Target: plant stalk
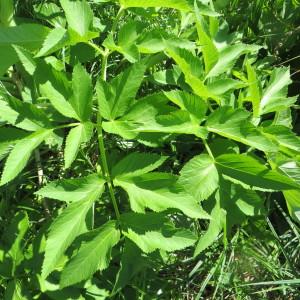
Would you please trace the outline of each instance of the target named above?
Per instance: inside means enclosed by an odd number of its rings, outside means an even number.
[[[108,165],[103,134],[102,121],[102,117],[100,112],[100,108],[98,108],[97,121],[98,140],[100,159],[102,172],[107,182],[108,187],[111,200],[113,205],[117,220],[120,227],[120,214],[117,202],[115,195],[113,181],[111,177]],[[103,53],[102,57],[101,76],[102,80],[106,81],[107,77],[107,68],[108,58],[110,53],[107,48]]]

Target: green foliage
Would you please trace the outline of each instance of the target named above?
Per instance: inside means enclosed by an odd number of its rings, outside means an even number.
[[[285,261],[285,269],[275,274],[271,279],[297,280],[299,257],[288,246],[284,247],[271,222],[279,210],[290,229],[286,232],[296,236],[288,245],[299,241],[300,203],[300,142],[296,120],[297,96],[288,92],[292,82],[290,67],[269,65],[268,48],[258,40],[251,40],[248,35],[231,31],[223,12],[235,5],[212,1],[170,0],[166,1],[106,0],[64,0],[31,4],[16,2],[15,9],[10,2],[0,1],[0,105],[0,160],[2,171],[0,186],[0,231],[4,233],[0,240],[0,299],[184,299],[187,287],[193,299],[226,299],[231,296],[235,299],[247,299],[248,284],[256,284],[261,277],[246,277],[245,266],[237,265],[244,259],[251,268],[251,258],[270,272],[279,261]],[[256,253],[246,241],[253,237],[253,243],[264,243],[268,252],[279,251],[278,260],[269,266],[261,245]],[[184,275],[179,289],[163,277],[171,271]],[[213,295],[203,294],[209,282],[216,282]],[[293,295],[294,290],[283,283],[284,295]],[[250,259],[238,257],[237,243]],[[232,264],[236,273],[229,274]]]

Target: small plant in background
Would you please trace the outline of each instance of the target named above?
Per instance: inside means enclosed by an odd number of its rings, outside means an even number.
[[[55,1],[0,2],[1,15],[0,42],[1,58],[0,114],[1,204],[0,291],[5,299],[224,299],[246,299],[257,293],[262,297],[294,297],[299,283],[299,250],[300,140],[293,130],[297,96],[290,97],[287,90],[291,82],[289,67],[271,67],[264,56],[268,49],[258,43],[245,43],[246,34],[231,31],[219,2],[200,1],[178,0],[129,0],[109,1],[61,0]],[[274,224],[283,218],[288,225],[278,234]],[[265,279],[271,272],[272,280]]]

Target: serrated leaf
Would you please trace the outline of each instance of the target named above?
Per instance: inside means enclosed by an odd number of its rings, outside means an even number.
[[[83,37],[87,36],[88,32],[91,28],[93,20],[93,13],[87,1],[83,0],[79,1],[79,0],[74,1],[68,0],[60,0],[61,5],[65,12],[66,17],[69,28],[70,28],[77,33],[82,37]]]
[[[292,82],[290,78],[290,72],[289,68],[284,67],[280,68],[275,68],[272,72],[271,77],[267,87],[264,91],[260,103],[259,115],[274,111],[278,111],[279,109],[283,109],[288,107],[296,101],[296,98],[287,98],[288,89],[288,85]]]
[[[102,185],[100,184],[98,189],[94,189],[85,195],[87,196],[80,201],[76,201],[68,205],[68,206],[53,222],[50,227],[49,232],[46,243],[45,253],[45,257],[42,268],[42,277],[45,278],[55,269],[56,265],[63,255],[64,253],[78,235],[84,232],[86,229],[85,219],[88,212],[94,201],[100,196],[103,191],[103,187],[104,181],[103,181]]]
[[[241,44],[230,45],[223,49],[219,52],[219,59],[218,61],[212,68],[206,76],[206,79],[213,77],[215,77],[223,73],[227,72],[233,67],[236,62],[236,61],[242,54],[256,52],[261,48],[260,46],[250,45],[248,45],[240,43]]]
[[[290,149],[295,151],[300,152],[300,139],[291,129],[284,126],[278,125],[275,125],[264,128],[263,127],[263,132],[267,134],[268,136],[270,135],[272,139],[276,142],[282,147]]]
[[[150,253],[158,249],[166,251],[173,251],[180,250],[193,245],[196,240],[196,238],[193,233],[185,229],[176,228],[164,215],[152,213],[141,214],[131,213],[125,213],[121,217],[123,233],[127,238],[131,240],[146,253]]]
[[[62,272],[60,283],[60,287],[63,288],[88,279],[98,270],[103,270],[108,267],[111,256],[112,249],[118,242],[120,238],[120,231],[116,227],[116,221],[110,221],[100,227],[86,234],[82,237],[85,241],[81,245],[76,255],[72,257],[65,267]]]
[[[34,73],[36,69],[36,63],[32,55],[29,51],[24,48],[19,46],[13,45],[13,47],[17,55],[25,70],[32,76]]]
[[[18,140],[20,140],[24,138],[28,135],[28,133],[19,129],[11,127],[1,127],[0,130],[0,160],[2,160],[4,155],[9,152],[11,146],[15,144]]]
[[[217,195],[215,204],[211,212],[211,218],[210,223],[207,230],[200,238],[196,246],[194,253],[194,257],[198,255],[212,244],[217,238],[224,227],[224,226],[226,222],[226,212],[220,205],[220,195]]]
[[[73,162],[76,158],[79,151],[80,147],[83,143],[86,143],[91,139],[92,135],[93,128],[93,124],[89,122],[85,122],[87,123],[82,123],[76,127],[71,129],[67,137],[66,142],[65,150],[64,151],[65,169],[69,168]]]
[[[72,118],[78,119],[79,118],[74,110],[71,105],[60,92],[56,89],[55,88],[50,81],[40,85],[40,90],[43,96],[47,97],[50,101],[54,108],[63,115],[67,117]]]
[[[229,106],[225,106],[220,108],[210,115],[206,123],[206,127],[209,131],[242,143],[256,148],[262,151],[269,152],[278,152],[278,145],[262,133],[260,129],[256,127],[248,120],[249,116],[248,112],[242,109],[233,109]]]
[[[178,90],[171,90],[173,91],[166,92],[164,93],[170,101],[179,106],[182,110],[186,110],[187,111],[196,119],[195,122],[200,123],[204,118],[206,114],[208,108],[207,104],[203,99],[196,95],[190,94],[186,92]]]
[[[22,101],[12,96],[7,96],[6,99],[8,105],[17,115],[18,119],[27,119],[29,120],[36,125],[38,129],[44,129],[53,127],[52,123],[49,120],[49,118],[46,113],[35,105],[27,102]],[[7,118],[7,117],[4,113],[3,115],[3,119]],[[18,125],[16,124],[12,124],[16,126]],[[3,114],[1,113],[0,113],[1,116]]]
[[[20,25],[6,28],[2,27],[0,29],[0,47],[5,46],[17,45],[24,47],[29,50],[34,50],[40,47],[43,42],[49,31],[49,28],[38,24],[22,24]]]
[[[166,161],[167,157],[163,156],[153,153],[140,153],[136,152],[130,154],[125,157],[115,165],[112,169],[112,177],[132,177],[142,175],[146,173],[150,172],[156,169]]]
[[[4,167],[1,179],[0,185],[3,185],[14,179],[25,167],[30,157],[33,150],[37,147],[48,137],[52,134],[52,130],[41,130],[34,133],[17,142],[7,159]]]
[[[92,110],[92,94],[93,90],[90,76],[81,64],[78,64],[74,67],[72,79],[73,95],[69,101],[77,115],[80,119],[80,121],[85,122],[89,120],[91,116]]]
[[[18,61],[18,57],[12,45],[17,45],[25,48],[30,51],[33,51],[40,48],[45,38],[49,31],[47,27],[41,25],[35,24],[21,24],[21,25],[10,27],[4,28],[6,27],[0,27],[0,50],[1,54],[0,59],[0,76],[12,65]]]
[[[21,118],[19,113],[11,108],[7,102],[7,101],[0,100],[0,118],[1,122],[6,122],[19,128],[29,131],[35,131],[41,129],[41,126],[38,125],[34,122],[29,119],[25,118]]]
[[[59,27],[57,27],[50,31],[43,43],[42,47],[36,55],[36,57],[39,57],[46,56],[62,48],[67,45],[69,41],[69,37],[66,29]]]
[[[217,49],[213,41],[209,35],[207,28],[208,27],[206,23],[204,18],[201,16],[199,8],[199,4],[195,0],[194,4],[196,19],[196,26],[198,34],[198,37],[201,48],[203,55],[205,65],[205,69],[206,73],[207,74],[217,62],[219,58],[219,54]]]
[[[127,111],[129,107],[133,102],[143,79],[146,66],[142,63],[137,63],[127,69],[116,77],[108,84],[99,79],[98,84],[98,99],[101,115],[109,120],[113,120],[118,117],[122,116]]]
[[[196,198],[199,201],[206,199],[218,188],[219,184],[219,175],[213,159],[209,155],[205,154],[200,155],[195,157],[185,164],[180,173],[179,182],[185,189],[185,190]]]
[[[38,195],[52,199],[63,201],[68,203],[77,202],[83,201],[88,198],[96,192],[100,195],[102,191],[105,182],[103,178],[102,178],[97,174],[91,174],[91,175],[84,177],[72,179],[67,179],[54,181],[49,183],[44,187],[35,193]]]
[[[186,0],[164,0],[163,2],[159,0],[119,0],[121,5],[126,8],[133,7],[140,7],[144,8],[151,7],[163,7],[172,8],[184,11],[190,11],[191,7],[188,1]]]
[[[210,97],[219,102],[219,99],[215,97],[212,93],[208,91],[207,87],[202,79],[200,79],[204,77],[204,72],[202,68],[202,64],[201,60],[188,50],[179,48],[169,47],[167,50],[167,54],[172,58],[173,58],[176,63],[180,68],[185,76],[185,80],[191,87],[196,94],[206,100]]]
[[[146,208],[149,208],[156,212],[164,211],[170,208],[178,209],[191,218],[210,218],[194,198],[184,191],[184,189],[176,183],[176,177],[166,173],[156,173],[155,172],[135,177],[125,177],[115,178],[114,181],[115,185],[124,188],[128,194],[132,211],[144,213]]]
[[[256,159],[252,157],[246,155],[240,154],[225,154],[216,158],[216,164],[218,169],[222,174],[227,176],[237,182],[245,183],[247,185],[255,189],[256,188],[265,190],[270,191],[276,191],[296,189],[300,189],[300,185],[296,183],[288,177],[280,174],[277,170],[271,170],[263,164]]]

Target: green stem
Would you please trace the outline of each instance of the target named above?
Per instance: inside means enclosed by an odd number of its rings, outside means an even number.
[[[110,196],[119,225],[120,227],[120,214],[117,202],[115,195],[113,181],[109,169],[107,159],[103,134],[102,121],[102,117],[100,112],[100,108],[98,108],[97,121],[98,140],[100,159],[100,163],[102,171],[107,183],[109,191]],[[101,50],[102,57],[101,76],[102,80],[106,81],[107,77],[107,68],[108,58],[110,54],[109,49]],[[122,15],[123,8],[120,8],[119,12],[114,22],[113,26],[116,30],[117,23]]]
[[[113,181],[110,174],[108,166],[106,153],[103,135],[102,123],[102,119],[99,112],[97,119],[98,127],[98,137],[99,149],[101,161],[101,168],[108,185],[110,197],[111,198],[114,209],[117,219],[120,225],[120,214],[117,202],[114,191]]]
[[[105,55],[105,51],[101,48],[95,44],[91,41],[88,42],[88,43],[91,47],[95,49],[97,53],[98,52],[100,55],[104,56]]]
[[[203,143],[210,157],[214,159],[214,156],[206,140],[203,139]]]

